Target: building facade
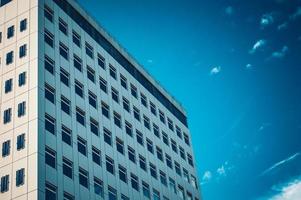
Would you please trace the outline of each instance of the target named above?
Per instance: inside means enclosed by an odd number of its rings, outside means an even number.
[[[0,157],[0,199],[44,199],[48,200],[75,199],[125,199],[138,199],[171,200],[176,199],[201,200],[200,191],[185,110],[161,87],[154,81],[136,61],[132,58],[73,0],[0,0],[0,47],[1,69],[0,108],[1,112],[0,123],[0,142],[2,153]]]

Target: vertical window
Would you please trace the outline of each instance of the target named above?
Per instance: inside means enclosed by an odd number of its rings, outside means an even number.
[[[27,45],[25,44],[19,47],[19,58],[22,58],[26,56],[27,49]]]
[[[182,138],[182,134],[181,130],[178,126],[174,126],[176,127],[176,131],[177,135],[181,140]]]
[[[12,63],[13,63],[13,59],[14,55],[13,57],[13,51],[11,51],[7,53],[6,56],[6,65],[8,65]]]
[[[25,172],[24,168],[17,170],[16,173],[16,187],[18,187],[24,184],[24,180]]]
[[[106,81],[100,77],[99,78],[100,89],[104,92],[107,93],[107,81]]]
[[[184,137],[184,140],[187,145],[190,146],[190,142],[189,137],[186,133],[183,133]]]
[[[18,104],[18,116],[19,118],[25,115],[26,113],[26,102],[24,101]]]
[[[150,103],[150,107],[151,113],[156,116],[157,116],[157,110],[155,104],[154,105],[151,101]]]
[[[12,86],[13,82],[12,79],[9,79],[5,81],[5,93],[8,93],[12,91]]]
[[[176,153],[178,153],[177,144],[174,140],[171,139],[171,144],[172,150]]]
[[[93,162],[100,166],[101,164],[101,151],[96,148],[97,147],[92,146],[92,158]]]
[[[89,188],[89,183],[88,176],[89,178],[88,172],[80,167],[79,168],[79,181],[80,185],[85,186],[83,187]]]
[[[102,101],[101,110],[102,108],[102,113],[105,117],[110,118],[110,113],[109,106],[103,102]]]
[[[71,179],[73,179],[73,165],[72,161],[71,161],[68,159],[64,157],[63,158],[63,164],[62,166],[63,170],[63,174]]]
[[[2,176],[1,179],[1,193],[7,192],[9,189],[9,175],[4,175],[6,176]]]
[[[53,134],[54,136],[55,134],[55,124],[56,122],[54,118],[48,114],[45,114],[45,130]]]
[[[138,108],[134,107],[133,106],[134,115],[135,119],[139,121],[140,121],[140,110]]]
[[[140,155],[139,156],[139,162],[140,168],[144,170],[145,171],[147,171],[146,158]]]
[[[155,124],[153,122],[153,132],[156,137],[160,138],[160,134],[159,127]]]
[[[146,107],[148,107],[147,98],[144,94],[140,93],[141,99],[141,104],[145,106]]]
[[[73,43],[77,45],[79,47],[81,47],[81,37],[77,32],[73,31],[72,34]]]
[[[115,125],[119,127],[120,129],[122,126],[121,118],[120,114],[119,114],[116,112],[114,112],[114,121]]]
[[[148,184],[143,181],[142,182],[142,188],[143,194],[145,198],[150,199],[150,191],[149,184]]]
[[[134,163],[136,163],[136,159],[135,150],[132,148],[128,146],[128,154],[129,160],[130,160]]]
[[[124,154],[124,142],[120,139],[116,137],[116,148],[119,153]]]
[[[192,194],[189,192],[187,192],[187,200],[193,200]]]
[[[114,187],[108,186],[108,200],[117,200],[117,193],[116,189],[112,188]]]
[[[92,81],[94,84],[95,82],[95,71],[91,68],[88,66],[87,67],[87,75],[88,79]]]
[[[132,96],[134,96],[137,100],[138,97],[137,88],[133,85],[131,83],[131,92]]]
[[[99,179],[95,177],[94,178],[94,190],[95,194],[100,195],[102,197],[104,197],[104,194],[103,181],[102,181]]]
[[[79,96],[83,98],[84,96],[84,88],[83,83],[82,85],[79,81],[75,80],[75,93]]]
[[[127,79],[122,75],[120,75],[120,78],[121,86],[126,89],[128,88],[127,83]]]
[[[70,100],[69,100],[65,97],[62,95],[61,96],[61,110],[65,112],[66,114],[70,115],[70,108],[71,104]]]
[[[140,131],[136,130],[136,139],[137,141],[140,145],[144,146],[144,142],[143,135]]]
[[[86,54],[91,58],[93,59],[94,57],[93,47],[86,42],[85,45]]]
[[[47,182],[45,184],[45,200],[57,200],[57,187]]]
[[[87,142],[83,139],[80,137],[78,137],[77,140],[78,152],[79,152],[84,155],[86,156],[87,154]]]
[[[105,69],[106,68],[105,65],[105,58],[99,54],[97,56],[98,65],[102,68]]]
[[[104,128],[103,130],[104,134],[104,141],[108,144],[112,146],[112,135],[110,131],[108,129]]]
[[[115,173],[114,164],[114,160],[112,159],[108,156],[106,156],[106,170],[110,173],[114,175]]]
[[[126,132],[128,135],[132,137],[133,133],[133,129],[131,124],[129,122],[125,121],[125,126]]]
[[[20,21],[20,32],[22,32],[26,30],[27,28],[27,19],[24,19]]]
[[[8,140],[2,143],[2,157],[5,157],[9,155],[10,153],[10,140]]]
[[[181,147],[179,147],[180,153],[181,158],[184,160],[186,160],[185,150]]]
[[[185,199],[184,192],[184,188],[183,187],[179,185],[178,188],[178,196],[181,197],[179,198],[184,200]]]
[[[168,118],[168,126],[170,130],[174,131],[174,127],[173,122],[172,120]]]
[[[190,182],[189,178],[189,174],[187,170],[184,168],[183,169],[183,174],[184,180],[188,182],[189,183]]]
[[[121,194],[121,200],[130,200],[130,198],[123,194]]]
[[[0,43],[2,43],[2,32],[0,32]]]
[[[147,150],[153,154],[154,153],[153,142],[151,140],[147,139]]]
[[[160,195],[159,191],[158,191],[154,189],[153,190],[153,200],[160,200]]]
[[[15,28],[14,26],[10,26],[7,30],[7,39],[9,39],[14,36]]]
[[[166,165],[170,168],[173,169],[172,161],[170,156],[167,154],[165,154],[166,161]]]
[[[66,192],[64,192],[63,196],[63,200],[73,200],[76,198],[74,196]]]
[[[157,170],[155,165],[151,163],[149,165],[150,169],[150,173],[153,178],[157,179]]]
[[[18,79],[18,86],[20,87],[26,84],[26,72],[23,72],[19,74]]]
[[[116,81],[117,77],[117,73],[116,68],[114,68],[110,63],[109,67],[110,69],[110,73],[111,77],[115,79]]]
[[[82,72],[82,59],[76,55],[74,53],[73,58],[74,67],[81,72]]]
[[[165,173],[161,171],[160,172],[160,180],[163,185],[167,186],[167,178]]]
[[[191,183],[194,188],[198,189],[197,180],[195,176],[191,175]]]
[[[181,168],[179,163],[175,161],[174,163],[175,165],[175,169],[176,173],[180,176],[182,176]]]
[[[66,35],[68,35],[68,25],[63,19],[59,18],[59,30]]]
[[[128,100],[124,97],[123,98],[123,107],[126,111],[130,113],[130,104]]]
[[[44,5],[44,16],[51,22],[53,22],[53,18],[54,14],[53,10],[46,5]]]
[[[119,103],[119,92],[115,89],[112,87],[111,90],[112,99],[116,102]]]
[[[10,122],[11,120],[11,108],[7,108],[9,109],[4,110],[3,121],[4,124],[6,124]]]
[[[53,48],[54,46],[54,36],[50,31],[45,28],[44,31],[44,39],[45,43],[49,45],[49,46]]]
[[[69,86],[69,82],[70,76],[68,72],[62,68],[60,68],[60,81],[66,85],[68,88]]]
[[[46,70],[52,74],[54,74],[54,72],[55,62],[49,57],[45,55],[44,66]]]
[[[22,135],[18,135],[17,138],[17,150],[20,151],[20,150],[25,148],[25,134],[20,134]]]
[[[69,60],[69,50],[67,46],[61,42],[59,44],[59,51],[61,56],[67,60]]]
[[[62,141],[71,146],[72,144],[72,133],[71,129],[67,128],[66,126],[62,125]]]
[[[164,132],[162,132],[163,143],[164,142],[168,147],[169,145],[169,140],[168,135]]]
[[[136,190],[137,191],[139,191],[139,180],[137,176],[131,173],[131,184],[132,188]]]
[[[165,124],[166,123],[165,114],[161,111],[159,109],[159,117],[161,122]]]
[[[55,104],[55,89],[46,83],[45,84],[45,98],[51,102],[51,103]]]
[[[175,180],[174,180],[171,178],[169,178],[169,186],[172,191],[176,194],[177,192]]]
[[[90,117],[90,131],[94,134],[98,136],[99,134],[99,123],[94,119]]]
[[[89,98],[89,104],[95,108],[96,110],[97,106],[97,96],[93,93],[90,91],[88,92]]]
[[[118,166],[119,172],[119,179],[124,182],[127,183],[127,172],[126,168],[121,165]]]
[[[150,130],[150,119],[144,115],[143,116],[144,126],[148,129]]]
[[[191,155],[187,153],[187,157],[189,165],[192,165],[190,166],[194,167],[193,159]]]
[[[163,153],[162,149],[157,146],[156,148],[157,158],[163,162],[164,158],[163,157]]]
[[[56,168],[56,152],[50,148],[46,146],[45,151],[45,163],[51,167],[54,168]]]

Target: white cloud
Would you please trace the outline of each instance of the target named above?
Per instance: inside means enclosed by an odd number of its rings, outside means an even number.
[[[280,51],[276,51],[272,53],[271,57],[274,58],[283,58],[286,54],[288,50],[288,47],[287,46],[283,46],[283,47]]]
[[[212,176],[212,173],[208,170],[209,171],[205,171],[203,177],[202,178],[202,182],[203,184],[211,180]]]
[[[266,45],[266,40],[262,39],[259,40],[254,44],[252,48],[249,52],[251,54],[255,53],[258,49],[260,49],[264,46]]]
[[[277,29],[280,30],[286,29],[288,25],[288,24],[289,23],[285,22],[283,23],[279,25],[278,25]]]
[[[225,13],[228,15],[232,15],[234,11],[233,7],[231,6],[227,6],[225,9]]]
[[[213,67],[210,72],[211,75],[215,75],[219,73],[220,73],[221,69],[221,67],[219,66],[215,67]]]
[[[274,21],[274,19],[272,13],[268,13],[270,14],[265,14],[261,17],[260,24],[262,28],[263,28],[273,23]]]
[[[247,64],[246,65],[247,70],[248,69],[252,69],[253,65],[249,63]]]
[[[301,16],[301,7],[298,7],[295,13],[290,16],[290,19],[295,19],[300,16]]]
[[[222,176],[226,176],[226,173],[224,165],[223,165],[217,169],[217,171],[218,175]]]

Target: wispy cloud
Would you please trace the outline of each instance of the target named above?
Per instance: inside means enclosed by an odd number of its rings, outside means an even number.
[[[245,69],[252,69],[253,67],[253,65],[249,63],[248,64],[247,63],[245,67],[247,68]]]
[[[300,16],[301,16],[301,7],[297,7],[297,9],[294,14],[291,15],[290,18],[291,19],[293,20]]]
[[[233,7],[231,6],[227,6],[225,9],[225,13],[228,15],[232,15],[234,11]]]
[[[215,67],[213,67],[210,72],[210,75],[215,75],[221,72],[221,67],[219,66]]]
[[[257,41],[253,46],[251,50],[248,51],[250,52],[248,53],[253,54],[258,50],[262,48],[266,45],[266,40],[262,39],[261,39]]]
[[[272,14],[273,13],[267,13],[269,14],[265,14],[261,17],[260,22],[261,27],[264,28],[269,25],[270,25],[274,22],[274,18]]]
[[[221,176],[225,176],[226,174],[226,173],[224,165],[223,165],[217,169],[217,174]]]
[[[208,171],[205,171],[203,175],[201,184],[203,184],[207,183],[212,179],[212,175],[211,171],[207,170]]]
[[[279,31],[282,30],[286,29],[288,25],[288,23],[286,22],[283,23],[277,26],[277,28]]]
[[[260,176],[263,176],[270,172],[276,168],[277,168],[295,159],[299,156],[300,156],[300,152],[298,152],[293,155],[289,157],[274,164],[269,168],[262,172]]]
[[[288,47],[287,46],[283,46],[281,50],[273,52],[271,56],[271,58],[283,58],[286,54],[288,51]]]

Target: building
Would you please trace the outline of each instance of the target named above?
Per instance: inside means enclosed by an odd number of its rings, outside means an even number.
[[[172,200],[176,199],[201,200],[186,115],[182,107],[163,89],[75,2],[71,0],[0,0],[0,26],[1,92],[0,143],[2,151],[0,158],[0,200],[19,199],[52,199],[110,199],[153,199]]]

